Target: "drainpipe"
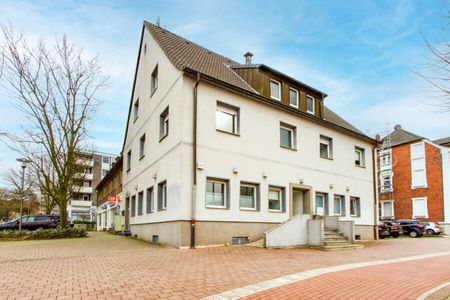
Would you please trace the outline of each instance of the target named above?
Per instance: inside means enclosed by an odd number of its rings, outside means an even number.
[[[379,208],[378,195],[378,183],[377,185],[378,179],[378,162],[377,164],[378,158],[377,154],[378,142],[377,145],[373,147],[372,151],[373,159],[373,174],[374,182],[373,180],[374,194],[374,207],[375,205],[374,214],[374,219],[375,223],[374,228],[374,236],[377,241],[378,239],[378,212]]]
[[[192,171],[193,181],[192,192],[191,215],[191,231],[190,248],[195,250],[195,241],[196,221],[195,217],[196,206],[197,184],[197,107],[197,103],[198,87],[200,79],[200,74],[201,73],[197,72],[197,76],[193,91],[193,96],[194,100],[193,107],[193,148]]]

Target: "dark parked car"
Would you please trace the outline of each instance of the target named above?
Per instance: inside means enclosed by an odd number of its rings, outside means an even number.
[[[22,229],[32,231],[40,228],[47,229],[51,228],[55,228],[59,225],[60,219],[58,215],[26,215],[22,217]],[[19,219],[18,219],[0,224],[0,230],[4,230],[8,229],[15,230],[19,229]]]
[[[399,220],[397,221],[400,226],[401,231],[405,234],[408,235],[413,238],[419,237],[423,236],[425,227],[423,223],[419,221],[415,220]]]
[[[391,236],[395,238],[398,238],[400,234],[400,229],[399,224],[391,221],[385,221],[384,224],[385,225],[387,226],[390,233],[390,237]]]
[[[384,223],[380,223],[378,226],[378,230],[379,238],[382,239],[387,238],[385,237],[390,237],[389,227]]]

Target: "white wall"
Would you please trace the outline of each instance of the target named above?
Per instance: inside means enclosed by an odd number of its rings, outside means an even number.
[[[443,182],[444,214],[444,222],[446,223],[450,223],[450,149],[445,147],[441,147],[442,161]]]

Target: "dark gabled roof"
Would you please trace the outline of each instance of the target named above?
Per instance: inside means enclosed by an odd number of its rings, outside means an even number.
[[[450,137],[446,137],[444,138],[439,139],[432,141],[436,144],[444,146],[450,146]]]
[[[401,128],[396,128],[391,134],[390,132],[391,145],[392,147],[404,144],[422,140],[425,138],[423,137],[407,131]],[[385,139],[386,138],[382,139],[385,140]]]
[[[179,69],[185,71],[189,71],[193,70],[206,75],[227,85],[230,85],[247,94],[253,95],[261,97],[247,82],[233,71],[233,68],[237,68],[244,66],[232,60],[207,49],[183,38],[163,28],[144,21],[144,26],[154,38],[173,65]],[[329,109],[325,107],[323,116],[325,121],[321,122],[325,124],[330,123],[330,125],[339,127],[357,134],[365,139],[373,140],[336,114]],[[319,91],[284,74],[265,65],[256,64],[247,66],[264,67],[285,77],[293,80],[308,88],[326,96],[323,92]]]

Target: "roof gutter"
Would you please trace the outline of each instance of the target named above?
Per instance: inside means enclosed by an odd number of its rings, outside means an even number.
[[[364,135],[340,126],[319,118],[313,116],[309,114],[287,106],[282,106],[263,96],[251,92],[220,80],[205,74],[201,73],[201,78],[200,80],[220,87],[253,99],[289,113],[297,115],[316,123],[335,129],[346,134],[348,134],[360,139],[368,142],[375,145],[378,143],[376,140]],[[193,77],[197,77],[199,71],[192,69],[186,66],[183,70],[186,72],[184,73]]]

